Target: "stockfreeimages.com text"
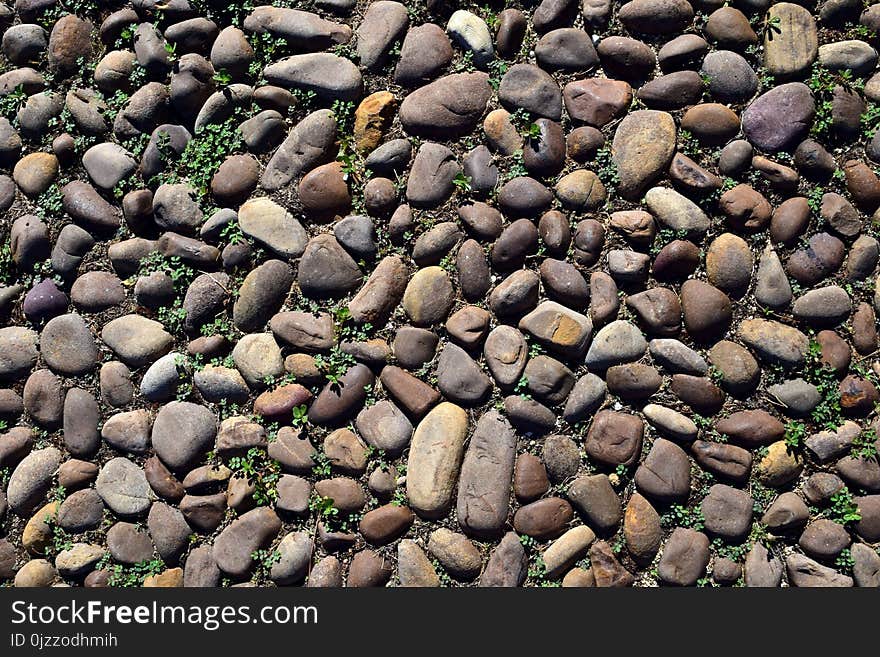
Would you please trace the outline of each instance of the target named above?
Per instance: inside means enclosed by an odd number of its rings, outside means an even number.
[[[16,625],[23,624],[48,624],[52,623],[67,624],[167,624],[196,625],[213,632],[223,625],[258,623],[267,624],[318,624],[318,609],[314,606],[264,606],[254,611],[250,606],[212,605],[202,607],[197,605],[177,605],[161,604],[155,601],[144,605],[109,604],[96,600],[81,602],[72,600],[57,604],[38,604],[16,601],[12,603],[12,623]]]

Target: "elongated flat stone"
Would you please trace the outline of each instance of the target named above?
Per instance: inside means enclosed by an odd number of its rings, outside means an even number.
[[[480,417],[470,441],[464,459],[459,480],[457,504],[457,515],[459,523],[466,532],[478,536],[495,536],[502,531],[509,512],[509,494],[516,453],[516,434],[507,420],[497,411],[492,410]]]
[[[468,414],[460,407],[448,402],[443,402],[426,415],[416,428],[411,444],[407,466],[407,497],[413,510],[422,517],[434,519],[445,516],[450,507],[461,464],[468,425]]]

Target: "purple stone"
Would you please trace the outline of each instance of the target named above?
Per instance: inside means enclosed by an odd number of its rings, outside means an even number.
[[[815,115],[815,104],[809,88],[801,82],[779,85],[755,99],[742,115],[742,129],[747,139],[755,146],[764,151],[770,152],[792,148],[807,136]]]
[[[46,319],[66,312],[69,300],[66,294],[59,289],[51,279],[43,279],[26,294],[23,304],[23,310],[26,316],[32,320]]]

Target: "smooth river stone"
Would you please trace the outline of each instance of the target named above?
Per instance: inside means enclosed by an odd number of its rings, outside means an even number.
[[[468,416],[463,408],[445,401],[432,409],[418,425],[413,436],[408,459],[406,489],[410,505],[420,516],[430,519],[442,518],[449,511],[462,459],[468,426]]]
[[[509,511],[509,493],[516,452],[516,434],[507,420],[497,411],[491,410],[482,416],[477,423],[462,464],[457,501],[457,515],[459,523],[465,532],[478,536],[492,537],[499,534],[503,528]]]

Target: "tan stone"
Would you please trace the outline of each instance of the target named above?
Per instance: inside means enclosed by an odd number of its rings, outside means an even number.
[[[30,552],[34,554],[41,554],[52,540],[52,528],[49,521],[56,519],[59,503],[54,501],[45,505],[35,512],[24,527],[22,535],[22,545]]]
[[[36,152],[26,155],[17,162],[13,170],[13,178],[24,193],[29,196],[33,197],[43,193],[48,189],[58,174],[59,164],[57,157],[53,153]]]
[[[818,53],[818,42],[816,22],[809,10],[797,4],[785,2],[772,5],[767,14],[768,27],[764,30],[764,64],[770,74],[782,78],[790,78],[809,70]]]
[[[358,151],[365,154],[370,152],[378,146],[384,131],[391,123],[397,104],[395,97],[391,92],[384,90],[372,94],[364,99],[356,109],[354,121],[353,134]]]
[[[408,459],[406,488],[410,506],[420,515],[427,518],[443,517],[449,510],[458,477],[468,430],[468,415],[461,407],[445,401],[432,409],[418,425],[413,436]]]
[[[659,549],[662,538],[662,530],[659,515],[647,499],[638,493],[634,492],[627,505],[624,515],[624,532],[627,548],[634,559],[641,563],[650,563]]]
[[[157,574],[148,576],[144,579],[143,588],[151,588],[155,587],[168,588],[183,587],[183,570],[178,567],[169,569]]]
[[[489,113],[483,121],[483,130],[491,147],[501,155],[506,156],[512,155],[518,150],[522,150],[524,142],[523,138],[510,119],[510,113],[503,109],[496,109]]]
[[[767,453],[758,464],[757,469],[758,478],[768,486],[777,487],[786,484],[799,476],[803,468],[803,460],[791,451],[784,441],[777,441],[768,446]]]
[[[592,331],[592,323],[589,318],[555,302],[546,301],[520,320],[519,325],[520,330],[530,334],[538,341],[546,345],[549,349],[567,356],[578,358],[583,356],[586,351]]]
[[[673,117],[667,112],[651,110],[640,110],[629,114],[621,121],[616,130],[612,146],[612,156],[619,175],[618,191],[625,199],[638,200],[649,187],[665,173],[676,149],[676,126]]]

